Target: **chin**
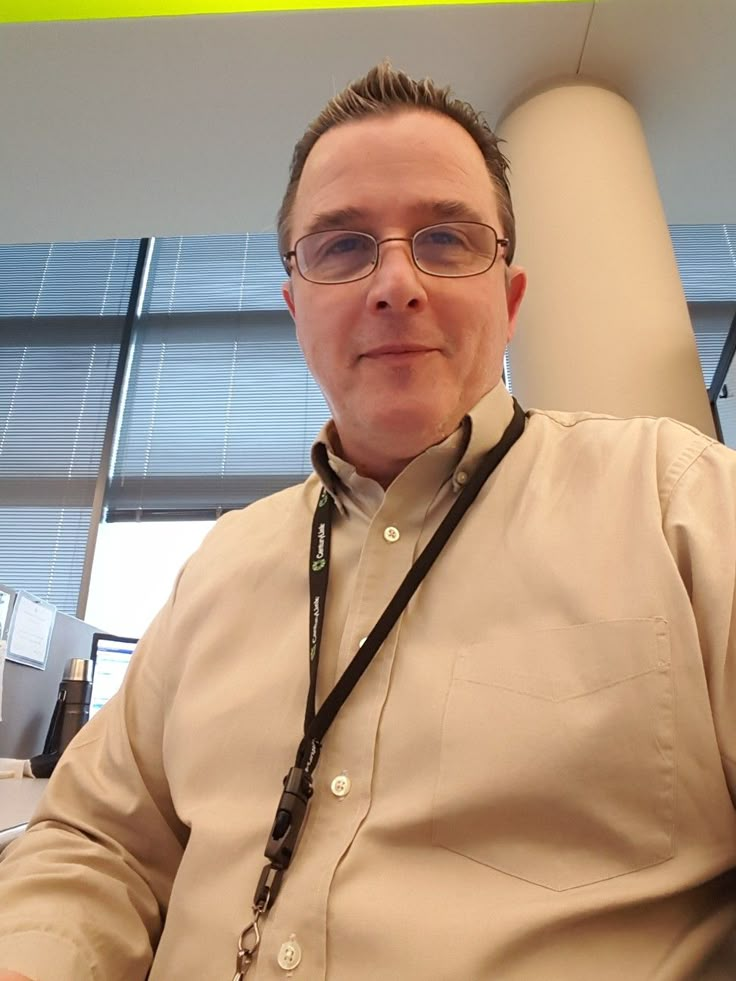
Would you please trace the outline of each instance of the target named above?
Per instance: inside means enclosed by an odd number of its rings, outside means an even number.
[[[408,447],[420,447],[412,452],[420,452],[427,447],[439,442],[456,429],[464,413],[453,412],[439,400],[430,396],[425,400],[413,400],[404,404],[400,403],[380,408],[364,416],[364,425],[372,432],[383,432],[395,442],[405,442]]]

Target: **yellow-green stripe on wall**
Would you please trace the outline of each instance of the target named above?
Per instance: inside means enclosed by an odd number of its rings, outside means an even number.
[[[149,0],[0,0],[0,23],[154,17],[187,15],[295,11],[358,8],[376,8],[448,5],[447,0],[250,0]],[[455,0],[454,5],[478,5],[540,3],[572,3],[591,2],[591,0]]]

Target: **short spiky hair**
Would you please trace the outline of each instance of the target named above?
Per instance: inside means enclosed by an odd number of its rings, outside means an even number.
[[[282,255],[291,248],[291,219],[294,202],[306,159],[319,138],[336,125],[369,117],[414,109],[433,112],[448,116],[464,128],[481,150],[496,193],[502,227],[499,232],[510,240],[505,260],[511,263],[515,249],[515,222],[507,175],[510,164],[499,148],[499,141],[483,117],[468,104],[453,97],[448,87],[440,88],[429,78],[417,82],[385,61],[370,70],[364,77],[355,81],[332,99],[309,126],[295,147],[290,168],[289,180],[277,219],[279,250]]]

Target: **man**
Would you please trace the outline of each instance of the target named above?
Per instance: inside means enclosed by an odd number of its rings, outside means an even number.
[[[513,215],[499,146],[469,107],[382,64],[335,99],[298,144],[279,225],[289,280],[284,291],[306,357],[334,416],[314,446],[315,474],[305,484],[224,517],[182,572],[169,602],[138,647],[121,694],[82,731],[65,755],[29,832],[11,848],[0,868],[0,964],[41,981],[204,979],[502,979],[506,981],[678,981],[735,976],[724,945],[734,926],[736,738],[732,712],[735,658],[733,621],[736,463],[731,451],[672,421],[517,411],[500,381],[503,355],[524,293],[526,274],[513,263]],[[469,501],[477,493],[411,596],[401,584],[440,527]],[[329,693],[359,652],[376,652],[348,692]],[[404,609],[381,616],[398,589]],[[324,705],[338,709],[320,731]]]

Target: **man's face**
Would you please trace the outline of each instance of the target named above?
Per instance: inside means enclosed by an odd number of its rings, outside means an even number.
[[[414,266],[408,241],[382,244],[378,268],[367,278],[346,284],[320,285],[305,281],[295,269],[284,290],[305,358],[330,407],[345,457],[358,465],[382,453],[393,459],[409,460],[453,431],[466,413],[501,377],[504,349],[511,336],[526,280],[522,269],[505,267],[501,247],[495,265],[482,275],[453,279],[426,275]],[[370,233],[378,240],[395,236],[409,238],[420,228],[447,220],[474,220],[492,225],[502,237],[494,190],[479,147],[459,124],[437,113],[410,110],[385,117],[375,117],[337,126],[319,139],[307,159],[294,204],[291,247],[304,234],[333,226]]]

